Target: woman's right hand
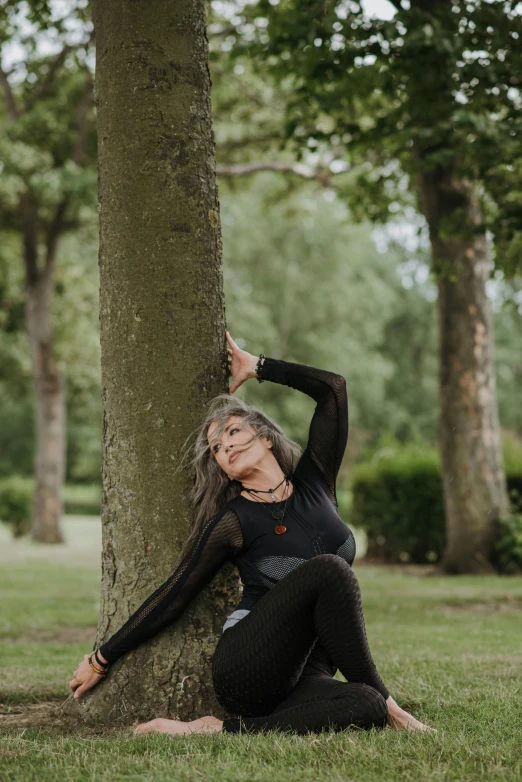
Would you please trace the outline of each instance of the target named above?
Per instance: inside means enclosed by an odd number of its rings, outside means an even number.
[[[74,698],[77,699],[81,697],[85,692],[93,687],[104,677],[96,673],[89,664],[89,655],[85,654],[83,660],[78,666],[69,685],[70,689],[74,692]]]
[[[229,369],[234,381],[232,385],[229,389],[229,393],[233,394],[247,379],[257,377],[255,370],[258,358],[239,348],[230,335],[226,330],[226,338],[229,344],[228,351]]]

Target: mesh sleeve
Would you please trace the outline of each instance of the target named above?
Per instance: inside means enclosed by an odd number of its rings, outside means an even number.
[[[345,377],[337,374],[305,365],[278,360],[266,357],[261,367],[261,377],[265,380],[286,385],[301,391],[314,399],[317,403],[310,425],[307,445],[296,470],[296,475],[300,466],[304,469],[309,460],[318,469],[326,484],[330,498],[337,506],[336,493],[336,480],[345,450],[348,436],[348,402]]]
[[[244,545],[238,515],[231,510],[227,509],[220,512],[205,525],[190,550],[171,575],[154,593],[149,596],[120,629],[106,642],[99,648],[102,655],[110,664],[133,648],[142,643],[179,617],[190,602],[213,578],[225,562],[238,554]]]

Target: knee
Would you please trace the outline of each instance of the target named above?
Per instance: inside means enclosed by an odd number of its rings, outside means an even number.
[[[342,557],[336,554],[327,553],[315,556],[312,561],[317,563],[317,566],[320,567],[326,578],[330,577],[337,579],[340,575],[344,580],[355,584],[359,584],[350,564]]]
[[[386,701],[382,694],[372,687],[368,685],[361,685],[364,687],[367,704],[367,711],[368,727],[374,727],[385,728],[388,722],[388,709]]]
[[[362,729],[383,728],[388,724],[388,710],[386,701],[379,691],[369,685],[362,683],[348,683],[334,700],[343,701],[342,712],[343,716],[339,723],[345,728],[349,728],[355,726]]]
[[[312,561],[316,562],[317,564],[321,563],[321,565],[330,569],[336,568],[337,569],[351,570],[351,567],[346,560],[342,557],[336,554],[326,553],[315,556]]]

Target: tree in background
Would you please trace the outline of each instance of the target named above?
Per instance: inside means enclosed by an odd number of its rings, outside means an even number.
[[[192,1],[128,3],[123,0],[100,0],[94,5],[97,43],[96,86],[98,140],[100,239],[100,312],[103,415],[102,590],[97,646],[118,630],[133,610],[169,576],[190,527],[188,499],[192,476],[177,469],[189,434],[199,425],[206,402],[228,388],[218,192],[216,185],[204,4]],[[93,724],[125,724],[162,715],[192,720],[198,713],[220,711],[213,690],[210,665],[217,634],[239,594],[231,566],[223,569],[207,594],[198,596],[195,608],[185,612],[173,629],[167,629],[111,667],[109,677],[83,701],[71,701],[66,709]]]
[[[520,102],[522,17],[516,15],[514,2],[422,0],[394,4],[397,12],[392,20],[367,19],[359,2],[320,0],[262,0],[231,12],[226,25],[238,60],[247,53],[252,62],[288,85],[289,95],[285,136],[299,156],[309,147],[330,146],[348,165],[345,193],[354,215],[383,219],[388,210],[395,212],[415,198],[429,226],[433,276],[438,285],[440,364],[440,431],[448,541],[443,564],[448,572],[480,572],[488,569],[495,519],[510,512],[502,463],[494,367],[492,318],[486,291],[491,262],[488,226],[494,226],[503,248],[520,242],[520,214],[513,210],[505,182],[512,179],[514,166],[520,158]]]
[[[0,188],[0,216],[3,236],[15,237],[24,272],[25,327],[29,343],[35,399],[36,445],[34,462],[35,484],[32,515],[33,540],[48,543],[61,542],[62,489],[66,467],[66,399],[65,376],[57,360],[52,315],[52,302],[58,246],[64,234],[82,224],[82,206],[91,201],[95,190],[94,162],[95,144],[94,118],[92,108],[92,81],[89,63],[93,43],[84,2],[67,9],[65,18],[55,18],[49,2],[28,3],[21,10],[19,2],[6,2],[0,12],[0,53],[3,64],[8,46],[15,44],[21,52],[8,70],[0,67],[0,84],[3,94],[2,114],[0,118],[0,157],[2,168],[2,184]],[[60,51],[49,56],[41,53],[41,42],[51,32],[60,38]]]
[[[101,480],[101,417],[99,319],[98,311],[99,281],[97,264],[98,228],[98,214],[93,208],[90,218],[83,216],[83,226],[63,237],[57,252],[52,310],[56,363],[67,374],[66,399],[67,443],[66,478],[68,482],[99,484]],[[34,476],[35,433],[35,404],[31,360],[25,327],[24,306],[24,270],[19,258],[19,240],[14,234],[9,239],[5,231],[5,241],[0,247],[0,478],[16,474],[26,477]]]

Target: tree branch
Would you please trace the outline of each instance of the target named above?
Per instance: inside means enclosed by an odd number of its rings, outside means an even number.
[[[217,153],[226,152],[232,152],[238,149],[243,149],[249,146],[274,141],[280,141],[282,133],[273,131],[264,135],[231,139],[218,143],[216,146]]]
[[[51,85],[55,75],[63,63],[67,55],[73,48],[66,44],[53,61],[46,76],[40,83],[31,95],[29,99],[26,103],[26,109],[30,110],[34,105],[45,93],[48,87]]]
[[[63,64],[68,54],[83,46],[88,47],[94,43],[95,39],[94,27],[86,41],[80,41],[77,45],[65,44],[53,61],[46,76],[41,81],[27,101],[26,106],[28,110],[32,108],[37,100],[39,100],[45,93],[47,89],[52,83],[55,76],[59,69]]]
[[[314,169],[304,164],[281,161],[266,162],[265,161],[256,162],[241,164],[220,165],[215,169],[218,176],[224,177],[247,176],[262,171],[275,171],[283,173],[292,173],[309,180],[314,180],[319,182],[325,187],[333,188],[335,186],[329,173],[325,169],[320,167]]]

